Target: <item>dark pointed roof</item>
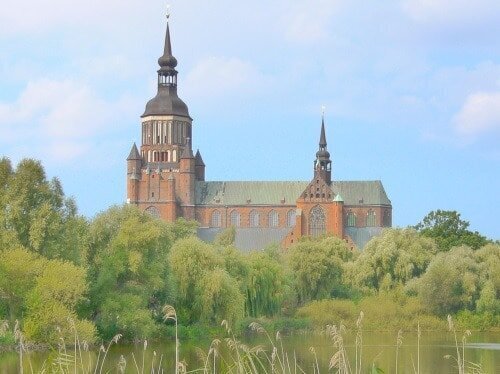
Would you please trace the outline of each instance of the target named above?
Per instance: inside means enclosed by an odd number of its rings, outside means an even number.
[[[321,132],[319,144],[320,148],[323,148],[327,146],[325,131],[324,118],[323,116],[322,119]]]
[[[205,166],[205,165],[200,152],[197,150],[195,157],[195,166]]]
[[[164,51],[163,55],[158,59],[158,63],[162,69],[164,68],[169,69],[173,69],[177,66],[177,62],[176,58],[172,55],[172,51],[170,38],[169,25],[167,21],[166,35],[165,38]]]
[[[317,153],[316,152],[316,157],[319,159],[325,160],[329,160],[330,156],[330,154],[327,150],[327,144],[325,132],[324,116],[322,116],[321,133],[320,132],[319,149]]]
[[[174,115],[186,117],[191,119],[187,105],[178,97],[177,90],[177,72],[175,68],[177,65],[177,60],[172,54],[171,42],[168,21],[166,31],[164,47],[164,53],[158,60],[160,67],[158,71],[159,79],[158,90],[157,95],[146,104],[145,112],[143,113],[142,117],[157,115]],[[174,82],[170,84],[164,84],[160,83],[160,77],[174,77]]]
[[[127,160],[141,160],[142,158],[139,152],[135,142],[134,142],[128,157],[127,156]]]
[[[164,86],[162,85],[158,87],[158,91],[157,95],[146,104],[145,111],[142,117],[153,115],[176,115],[191,118],[189,114],[188,108],[186,104],[179,98],[177,94],[177,90],[175,86]]]

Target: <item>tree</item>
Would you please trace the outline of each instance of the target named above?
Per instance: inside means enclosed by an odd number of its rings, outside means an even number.
[[[473,232],[468,229],[470,222],[460,219],[460,212],[452,211],[437,210],[431,212],[425,216],[421,222],[413,227],[424,236],[435,239],[440,251],[447,251],[456,246],[465,245],[474,249],[478,249],[488,243],[488,240],[476,231]]]
[[[39,161],[28,159],[21,160],[14,172],[7,159],[1,159],[0,164],[0,205],[1,209],[0,218],[0,242],[15,241],[27,249],[49,258],[67,259],[80,264],[84,256],[86,225],[86,220],[77,215],[77,210],[74,201],[65,197],[59,180],[55,178],[50,181],[46,179],[45,171]]]
[[[350,271],[346,276],[352,285],[367,290],[391,289],[397,285],[402,285],[424,273],[431,260],[437,251],[434,241],[428,238],[418,235],[416,231],[411,229],[386,229],[378,236],[369,241],[359,256],[349,267]]]
[[[296,290],[300,304],[312,300],[330,297],[335,288],[341,283],[343,271],[343,266],[344,262],[352,258],[352,253],[345,241],[336,237],[328,237],[320,239],[309,239],[303,240],[291,246],[287,255],[290,267],[294,276]]]
[[[225,319],[231,326],[244,316],[244,298],[239,289],[238,284],[235,279],[230,276],[226,271],[220,268],[206,272],[202,278],[198,286],[200,289],[200,300],[201,312],[200,319],[218,325]]]
[[[432,312],[440,315],[444,315],[456,312],[463,309],[467,309],[472,310],[479,295],[480,285],[478,273],[479,267],[474,257],[473,251],[469,248],[465,247],[457,247],[447,252],[442,252],[437,254],[430,263],[428,268],[418,282],[419,292],[419,296],[423,304]]]
[[[0,251],[0,297],[7,306],[10,322],[12,323],[17,319],[21,320],[29,292],[34,288],[37,276],[41,274],[46,262],[43,258],[21,247],[17,247]]]
[[[215,239],[214,244],[222,246],[228,246],[233,245],[235,241],[236,231],[235,227],[234,226],[230,226],[230,227],[221,232],[216,235]]]
[[[109,338],[120,332],[127,339],[142,338],[150,335],[156,327],[154,315],[160,316],[162,305],[172,302],[174,298],[167,259],[173,236],[171,226],[146,214],[133,206],[126,205],[112,208],[96,217],[90,225],[88,254],[89,274],[92,281],[90,291],[90,303],[87,307],[87,313],[94,319],[103,338]]]
[[[41,273],[36,279],[34,288],[30,291],[27,302],[26,315],[24,323],[24,331],[28,339],[39,342],[57,343],[61,337],[67,341],[72,341],[76,330],[80,339],[92,343],[95,338],[95,327],[91,322],[79,319],[76,312],[77,304],[82,300],[88,289],[86,281],[86,272],[84,268],[76,266],[71,263],[58,260],[47,260]]]
[[[283,302],[288,294],[289,286],[284,269],[283,265],[270,255],[270,253],[265,251],[253,251],[248,256],[248,263],[249,269],[248,280],[246,286],[246,314],[253,317],[266,316],[273,316],[280,313]]]
[[[219,268],[223,268],[223,261],[212,245],[205,243],[198,239],[193,237],[179,240],[175,242],[169,254],[168,258],[174,281],[178,292],[177,297],[178,302],[176,308],[183,321],[190,322],[194,322],[199,320],[201,315],[200,292],[200,286],[201,280],[207,273]]]

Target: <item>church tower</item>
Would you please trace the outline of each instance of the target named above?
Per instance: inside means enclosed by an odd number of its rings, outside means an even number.
[[[179,216],[194,220],[195,160],[192,150],[192,119],[189,114],[187,105],[179,98],[177,93],[178,73],[176,69],[178,60],[173,56],[168,18],[168,14],[163,54],[158,60],[159,65],[156,96],[147,103],[145,110],[141,117],[141,143],[140,150],[134,145],[127,160],[127,201],[137,205],[151,214],[170,221],[174,220]]]

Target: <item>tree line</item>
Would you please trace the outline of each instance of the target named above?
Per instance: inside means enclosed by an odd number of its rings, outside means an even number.
[[[171,224],[154,218],[132,206],[113,206],[89,220],[78,214],[75,202],[66,197],[58,179],[48,180],[39,161],[24,159],[14,168],[6,157],[0,163],[0,320],[19,321],[27,339],[36,342],[55,343],[61,337],[70,337],[75,327],[83,340],[109,339],[119,333],[129,341],[157,337],[163,332],[162,307],[166,304],[175,305],[179,321],[185,325],[216,326],[224,319],[234,326],[245,318],[306,318],[314,320],[325,307],[331,311],[349,305],[353,307],[375,297],[405,298],[406,302],[418,305],[418,312],[438,316],[463,312],[488,320],[489,325],[498,325],[500,310],[500,245],[470,230],[457,212],[433,211],[413,228],[386,230],[367,244],[363,251],[351,250],[345,241],[335,237],[305,238],[285,251],[276,246],[245,254],[234,247],[234,229],[227,230],[210,243],[201,242],[196,236],[196,223],[180,219]],[[339,311],[334,318],[350,318]],[[321,313],[320,320],[329,313]]]

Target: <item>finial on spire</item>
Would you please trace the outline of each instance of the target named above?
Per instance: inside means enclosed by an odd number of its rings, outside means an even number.
[[[325,105],[322,105],[321,110],[322,108],[322,118],[324,118],[325,113],[325,109],[326,109]]]
[[[166,7],[166,16],[168,22],[170,15],[170,6],[171,8],[170,4],[167,4]]]

